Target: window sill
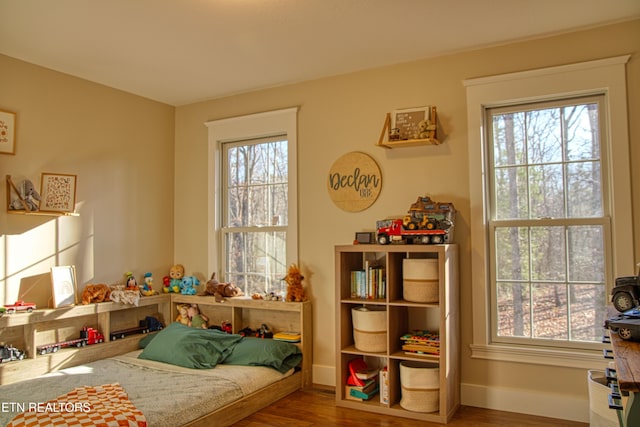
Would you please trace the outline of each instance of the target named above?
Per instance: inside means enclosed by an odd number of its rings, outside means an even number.
[[[470,344],[471,358],[490,360],[562,367],[591,369],[598,368],[605,369],[610,359],[605,359],[602,351],[591,350],[540,348],[503,345],[499,344],[485,345]]]

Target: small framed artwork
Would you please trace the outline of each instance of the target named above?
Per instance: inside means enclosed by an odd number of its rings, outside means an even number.
[[[401,140],[420,139],[421,128],[420,127],[420,123],[429,121],[431,107],[429,106],[419,108],[396,110],[391,113],[390,135],[390,139]]]
[[[58,266],[51,268],[51,275],[53,308],[76,305],[76,277],[75,266]]]
[[[5,111],[0,110],[0,154],[15,154],[15,130],[16,114],[11,112]]]
[[[76,187],[77,175],[64,174],[42,173],[41,177],[40,208],[41,211],[68,213],[73,213],[75,209]]]

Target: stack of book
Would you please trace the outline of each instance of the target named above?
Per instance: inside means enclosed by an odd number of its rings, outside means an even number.
[[[345,389],[345,399],[361,401],[369,400],[379,392],[378,370],[369,369],[363,359],[354,359],[349,364],[349,375]]]
[[[381,267],[371,267],[366,263],[365,268],[361,270],[355,270],[351,271],[351,298],[370,299],[384,299],[386,296],[386,270]]]
[[[438,332],[434,332],[423,330],[416,330],[404,335],[400,338],[402,342],[402,350],[408,354],[413,354],[432,355],[439,356],[440,352],[440,340]]]

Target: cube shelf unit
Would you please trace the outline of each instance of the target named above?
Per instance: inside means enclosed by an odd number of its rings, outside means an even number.
[[[458,255],[458,249],[456,244],[428,245],[364,245],[335,246],[336,302],[337,319],[336,340],[337,357],[336,364],[336,405],[343,407],[431,422],[447,423],[456,412],[460,404],[460,366]],[[419,361],[439,364],[439,408],[437,412],[425,413],[406,410],[400,404],[401,399],[400,364],[404,361]],[[370,367],[387,367],[389,380],[388,403],[380,403],[379,394],[367,401],[355,401],[346,398],[345,393],[349,362],[356,358],[364,358]],[[403,300],[403,262],[404,258],[415,259],[437,259],[439,301],[435,303],[416,303]],[[362,305],[386,309],[387,334],[386,350],[381,352],[366,352],[355,348],[351,310]],[[374,299],[353,298],[351,292],[351,271],[363,269],[365,265],[384,267],[386,280],[386,294],[384,298]],[[440,355],[410,354],[402,350],[401,336],[415,329],[437,331],[440,336]]]
[[[25,360],[0,363],[0,385],[15,382],[76,365],[121,354],[138,349],[138,345],[141,335],[137,334],[110,342],[110,332],[135,327],[147,316],[160,315],[163,322],[170,321],[170,295],[141,297],[138,307],[114,302],[107,302],[50,309],[39,309],[29,313],[20,312],[12,314],[6,314],[0,317],[0,342],[26,351]],[[86,326],[97,328],[105,337],[105,342],[80,348],[63,348],[56,352],[43,355],[36,355],[36,346],[79,338],[80,329]]]

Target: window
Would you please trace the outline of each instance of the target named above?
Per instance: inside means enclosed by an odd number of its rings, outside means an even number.
[[[208,122],[209,132],[209,256],[210,270],[217,272],[219,280],[234,283],[247,294],[276,292],[283,296],[285,284],[282,280],[290,263],[297,262],[296,139],[296,109],[289,109]]]
[[[471,298],[473,314],[472,357],[506,361],[590,368],[602,365],[601,343],[595,342],[602,331],[599,323],[615,277],[634,274],[630,179],[625,67],[630,56],[625,56],[543,69],[466,80],[470,187]]]
[[[490,243],[491,298],[492,336],[494,342],[516,342],[524,338],[545,345],[575,346],[579,343],[601,341],[607,292],[605,280],[610,252],[604,249],[611,246],[609,227],[608,195],[602,178],[607,175],[606,161],[602,161],[601,136],[608,133],[603,125],[601,107],[604,95],[595,97],[561,100],[533,104],[488,108],[486,114],[488,174],[487,192],[489,196],[487,238]]]
[[[263,140],[222,143],[222,180],[224,188],[222,202],[223,223],[222,228],[225,279],[239,286],[247,294],[273,292],[282,293],[282,279],[286,274],[287,262],[286,253],[288,192],[288,160],[286,135]]]

